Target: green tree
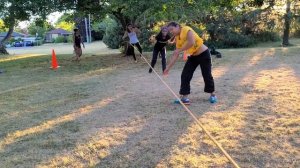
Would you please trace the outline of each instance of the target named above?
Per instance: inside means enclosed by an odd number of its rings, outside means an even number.
[[[284,15],[284,25],[283,38],[282,45],[285,46],[289,46],[290,44],[289,42],[290,28],[292,16],[291,7],[291,0],[286,0],[286,13]]]
[[[33,35],[35,35],[33,36],[38,35],[38,37],[42,37],[43,38],[45,37],[45,33],[55,28],[54,27],[52,24],[46,21],[43,21],[41,25],[41,23],[31,22],[28,27],[28,30],[29,34]]]
[[[284,21],[284,25],[283,36],[282,45],[284,46],[288,46],[290,45],[289,40],[289,38],[291,30],[292,22],[296,22],[297,23],[299,18],[299,15],[297,15],[300,9],[299,10],[300,5],[300,1],[298,0],[286,0],[285,3],[285,13],[283,17]],[[300,25],[296,24],[294,24],[296,30],[298,26]]]
[[[3,20],[1,18],[0,20],[0,32],[6,32],[7,30],[6,26],[5,25]]]
[[[278,25],[281,24],[283,25],[282,30],[283,30],[282,43],[283,46],[288,46],[290,45],[289,40],[289,38],[291,30],[291,23],[297,21],[297,16],[296,14],[299,9],[296,8],[299,7],[300,3],[299,0],[259,0],[261,1],[268,4],[273,7],[275,7],[271,9],[274,11],[274,10],[279,13],[278,16],[281,22],[278,23]],[[292,11],[292,6],[294,7]]]
[[[8,39],[9,39],[13,31],[15,26],[18,22],[28,20],[33,16],[37,17],[41,20],[45,20],[47,15],[55,11],[62,11],[68,9],[71,4],[74,4],[75,1],[63,0],[29,0],[25,1],[17,0],[1,0],[0,3],[0,18],[2,18],[5,24],[8,29],[6,37],[3,38],[0,42],[0,54],[8,54],[5,48],[4,42]]]
[[[75,25],[74,21],[72,20],[74,20],[70,14],[65,14],[61,16],[55,24],[56,29],[57,28],[60,28],[68,31],[72,31]]]
[[[61,22],[55,25],[57,26],[54,27],[59,28],[69,31],[72,31],[74,27],[75,24],[73,23],[68,22],[64,21]]]

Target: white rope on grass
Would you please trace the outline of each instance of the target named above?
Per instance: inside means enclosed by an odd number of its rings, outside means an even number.
[[[161,81],[164,84],[180,103],[184,108],[192,117],[196,122],[198,125],[205,133],[214,143],[221,151],[229,161],[233,164],[235,168],[240,168],[238,164],[235,161],[226,151],[221,145],[222,144],[218,143],[216,139],[212,136],[208,130],[206,130],[202,123],[198,120],[196,116],[181,100],[176,94],[170,87],[162,78],[155,70],[143,55],[143,54],[139,52],[139,51],[136,47],[129,43],[130,45],[140,53],[140,55],[150,67],[152,70],[157,76]]]

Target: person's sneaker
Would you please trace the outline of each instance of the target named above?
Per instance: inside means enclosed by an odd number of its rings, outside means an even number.
[[[188,105],[190,104],[190,100],[187,98],[181,98],[181,102],[182,100],[183,104]],[[180,104],[180,102],[177,98],[174,102],[176,104]]]
[[[217,101],[217,97],[215,96],[210,96],[209,100],[211,104],[212,103],[216,103]]]
[[[150,73],[152,73],[152,69],[150,67],[149,72]]]

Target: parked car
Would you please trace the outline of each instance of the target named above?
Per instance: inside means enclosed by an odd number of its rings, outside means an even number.
[[[14,47],[22,47],[23,46],[23,42],[18,42],[18,41],[14,43]]]
[[[24,46],[33,46],[33,42],[29,41],[25,41],[24,44]]]

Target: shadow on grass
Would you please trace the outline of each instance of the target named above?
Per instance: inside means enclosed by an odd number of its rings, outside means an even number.
[[[287,106],[289,103],[289,96],[284,96],[290,93],[281,92],[282,95],[277,95],[279,90],[286,90],[287,84],[290,79],[292,83],[297,83],[296,77],[287,75],[293,71],[287,72],[288,67],[294,66],[293,64],[287,65],[280,59],[284,59],[279,49],[263,51],[261,55],[254,55],[248,62],[251,66],[242,68],[238,71],[230,71],[231,75],[228,72],[224,77],[225,81],[224,86],[224,92],[230,86],[229,92],[225,94],[228,96],[226,104],[220,112],[235,111],[241,113],[242,117],[241,124],[236,124],[236,131],[242,133],[240,136],[229,133],[220,139],[232,139],[233,136],[237,142],[235,145],[230,143],[223,145],[232,155],[240,165],[242,167],[296,167],[300,164],[294,156],[298,154],[294,148],[296,143],[287,142],[288,138],[295,142],[297,138],[297,134],[293,135],[287,132],[293,130],[297,132],[296,128],[298,124],[294,123],[298,120],[292,120],[296,115],[295,109],[284,107],[285,103],[281,103],[274,101],[275,97],[283,97],[281,101],[286,101]],[[277,126],[282,124],[281,118],[285,118],[287,123],[288,120],[294,124],[281,128]],[[266,84],[266,88],[262,89],[257,88],[256,84],[258,81],[262,84]],[[216,119],[223,119],[224,124],[228,118],[220,117],[216,114]],[[284,111],[283,114],[278,114],[277,107]],[[289,128],[285,131],[275,131],[272,129],[284,129]],[[231,76],[239,77],[232,81],[229,77]],[[290,89],[291,94],[297,90]],[[293,107],[298,107],[294,102],[294,105],[290,104]],[[217,137],[224,136],[217,133]],[[293,101],[297,100],[296,95]],[[272,120],[277,120],[277,122],[272,122]],[[220,124],[224,127],[227,125]],[[228,81],[226,78],[228,74]],[[297,149],[300,147],[296,145]]]
[[[69,65],[64,68],[61,72],[53,71],[48,68],[41,71],[32,70],[33,67],[28,67],[24,69],[13,65],[18,64],[22,65],[27,62],[30,62],[30,60],[18,62],[12,62],[12,66],[13,72],[5,74],[5,76],[1,76],[0,82],[3,83],[2,88],[0,93],[1,97],[1,104],[4,108],[0,110],[2,115],[9,115],[17,118],[22,117],[22,113],[26,114],[27,112],[31,111],[35,114],[39,111],[45,114],[46,109],[52,109],[52,107],[56,105],[58,106],[87,97],[88,95],[83,93],[89,89],[87,86],[93,87],[91,85],[97,82],[95,79],[89,79],[85,74],[91,76],[100,77],[108,72],[112,73],[115,69],[110,67],[111,63],[109,62],[106,64],[105,60],[102,61],[103,67],[96,67],[100,65],[101,58],[94,57],[85,59],[85,64],[94,63],[94,64],[77,71],[71,69],[79,66],[66,60]],[[38,66],[45,61],[45,57],[40,60],[35,60]],[[91,80],[92,84],[84,84],[84,80],[88,81]],[[6,131],[1,131],[2,135],[6,133]],[[78,78],[83,81],[78,82]],[[4,117],[2,122],[6,122]],[[22,112],[19,110],[23,109]],[[15,122],[19,121],[12,121]]]
[[[180,164],[187,166],[187,163],[179,163],[179,165],[172,165],[169,161],[173,154],[174,154],[172,150],[174,146],[187,146],[179,143],[179,139],[183,134],[188,134],[187,128],[190,127],[193,122],[187,113],[183,113],[183,109],[179,106],[171,107],[166,105],[160,105],[161,108],[156,112],[158,116],[153,116],[147,120],[142,129],[137,133],[131,135],[127,138],[126,142],[110,151],[110,155],[100,160],[98,164],[94,167],[154,167],[162,162],[169,162],[166,166],[180,166]],[[197,112],[199,117],[206,113],[214,110],[214,106],[210,105],[207,100],[199,99],[195,98],[194,102],[190,108],[192,111]],[[235,81],[228,83],[229,86],[236,87],[236,84],[245,77],[249,71],[250,67],[242,71],[237,72],[233,69],[237,68],[233,66],[228,69],[223,75],[216,79],[216,82],[220,81],[224,81],[231,76],[233,72],[239,74]],[[207,146],[200,152],[206,153],[210,153],[208,157],[213,157],[211,152],[221,153],[214,146]],[[231,103],[227,103],[227,106],[223,107],[225,109],[233,107],[235,104],[243,95],[235,95]],[[134,105],[142,111],[144,109],[142,99],[137,102],[133,102]],[[158,100],[152,99],[147,104],[164,104]],[[147,108],[148,110],[152,108],[156,110],[155,105],[149,105]],[[226,167],[230,166],[230,163],[221,165],[221,167]],[[248,62],[250,58],[245,57],[243,61]],[[204,134],[200,129],[198,134]],[[215,149],[214,150],[206,149],[210,147]],[[199,88],[192,88],[195,90],[199,90]],[[237,155],[233,155],[234,158],[239,156]],[[210,165],[217,165],[212,162]],[[222,90],[221,88],[217,88],[218,90]],[[194,92],[198,95],[198,91]],[[202,109],[201,113],[198,109]],[[222,95],[222,92],[217,91]],[[202,142],[202,147],[205,146]]]

